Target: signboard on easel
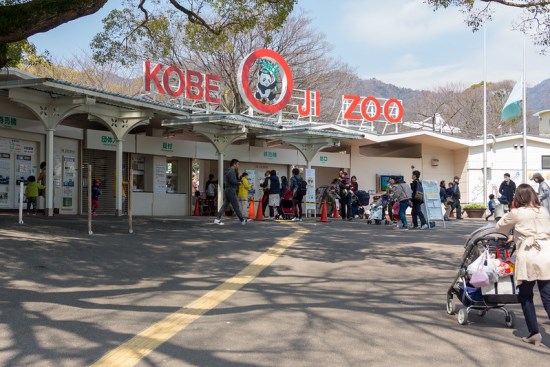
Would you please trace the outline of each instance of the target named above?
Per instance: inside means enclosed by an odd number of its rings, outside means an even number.
[[[439,194],[439,186],[438,181],[428,180],[421,181],[423,189],[424,195],[424,200],[423,209],[426,219],[428,223],[432,221],[439,220],[443,221],[444,228],[445,224],[443,213],[441,206],[441,202]]]

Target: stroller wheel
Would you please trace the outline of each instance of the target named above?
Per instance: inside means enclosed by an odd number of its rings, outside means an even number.
[[[457,311],[457,308],[453,301],[452,296],[447,298],[446,310],[449,315],[455,315]]]
[[[505,326],[508,328],[513,328],[515,324],[515,315],[513,311],[509,311],[508,313],[509,314],[505,316]]]
[[[461,325],[467,325],[468,323],[468,314],[467,309],[463,308],[461,308],[458,312],[457,317],[458,323]]]

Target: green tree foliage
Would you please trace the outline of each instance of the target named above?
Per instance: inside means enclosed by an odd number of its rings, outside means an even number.
[[[107,60],[115,54],[113,50],[127,42],[140,37],[144,34],[163,26],[162,16],[159,12],[163,4],[169,3],[174,14],[179,14],[187,19],[185,31],[191,36],[201,33],[203,28],[208,31],[209,42],[221,42],[226,31],[249,29],[259,22],[264,22],[275,28],[280,26],[294,7],[296,0],[172,0],[165,1],[157,0],[140,0],[136,6],[136,1],[128,0],[124,2],[126,8],[114,12],[122,12],[129,23],[114,25],[107,20],[105,24],[106,29],[121,28],[129,33],[111,42],[109,33],[97,36],[93,43],[107,51],[102,57],[98,52],[97,58]],[[69,21],[94,13],[105,5],[106,0],[0,0],[0,68],[8,64],[8,44],[26,39],[34,34],[47,31]],[[110,19],[118,19],[114,14]]]
[[[183,34],[187,42],[193,45],[194,49],[215,50],[226,46],[231,36],[237,33],[252,30],[260,23],[266,31],[279,28],[292,11],[297,0],[202,0],[199,7],[196,0],[177,1],[173,0],[166,1],[154,0],[142,1],[137,8],[130,1],[126,1],[123,9],[113,11],[103,20],[104,28],[93,40],[91,45],[94,52],[94,59],[98,62],[107,62],[115,60],[124,64],[131,64],[142,58],[144,53],[158,59],[166,58],[171,53],[171,45]]]
[[[6,45],[7,49],[6,53],[7,57],[7,66],[20,68],[41,65],[45,65],[50,63],[49,58],[49,54],[47,53],[44,55],[37,54],[35,45],[26,40],[16,42]]]
[[[425,0],[425,2],[433,7],[436,12],[439,8],[457,7],[464,13],[466,22],[474,31],[479,30],[486,21],[490,21],[494,10],[494,6],[516,7],[521,14],[513,25],[513,29],[518,29],[530,37],[535,45],[541,46],[541,53],[545,53],[550,46],[550,1],[538,0],[480,0],[476,1],[472,0]]]

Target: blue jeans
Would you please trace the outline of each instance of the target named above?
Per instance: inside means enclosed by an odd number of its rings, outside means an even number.
[[[542,302],[550,320],[550,280],[539,280],[537,281],[524,281],[518,286],[519,291],[518,298],[521,304],[526,323],[530,334],[537,333],[539,332],[535,308],[533,301],[534,296],[533,291],[536,282],[537,283]]]
[[[399,214],[403,227],[405,227],[407,226],[406,211],[409,205],[409,199],[406,199],[399,202]]]

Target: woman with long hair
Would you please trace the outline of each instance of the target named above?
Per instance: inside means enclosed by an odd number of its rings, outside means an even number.
[[[522,184],[517,187],[513,200],[513,208],[498,221],[496,227],[499,232],[506,233],[513,229],[513,236],[509,239],[515,241],[517,247],[515,269],[514,274],[519,291],[519,298],[529,333],[529,336],[521,338],[525,342],[540,346],[542,338],[539,331],[533,299],[533,291],[535,284],[537,284],[543,305],[550,320],[550,213],[541,205],[537,194],[529,184]]]

